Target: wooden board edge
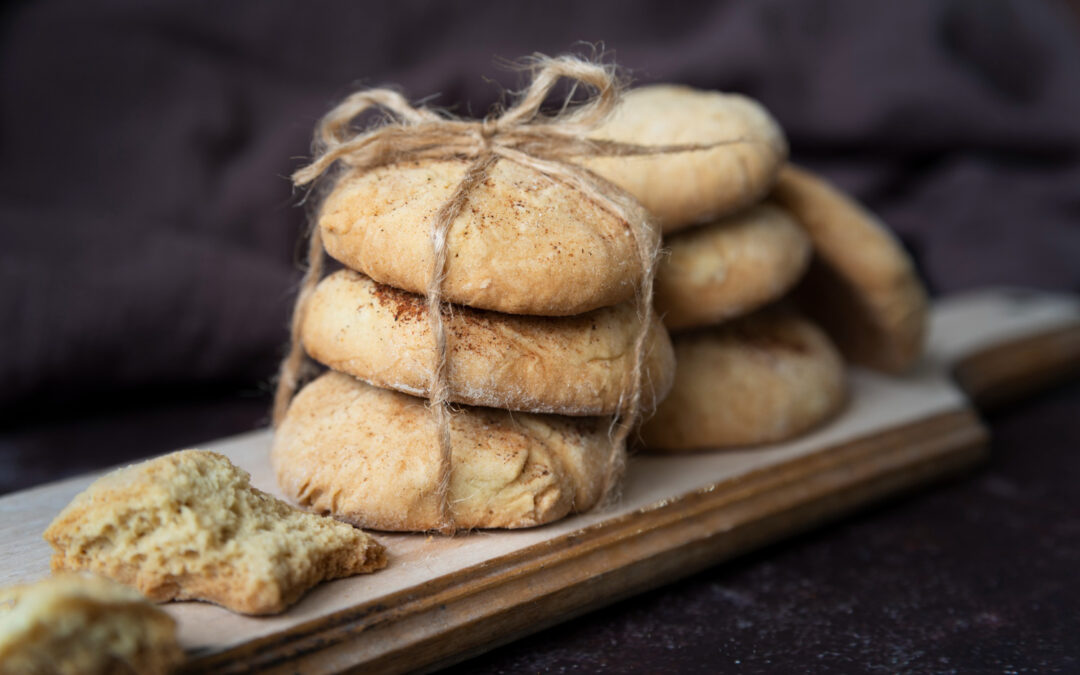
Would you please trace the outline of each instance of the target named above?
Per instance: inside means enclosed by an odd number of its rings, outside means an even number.
[[[404,672],[457,661],[627,596],[667,582],[839,516],[865,504],[972,465],[984,455],[987,433],[972,410],[961,408],[853,440],[779,466],[768,467],[715,484],[651,508],[627,514],[362,605],[220,653],[193,658],[186,672],[341,672],[361,668],[366,672]]]
[[[961,359],[953,368],[954,379],[980,410],[993,410],[1023,397],[1064,381],[1080,373],[1080,322],[1074,322],[1051,330],[988,347]]]

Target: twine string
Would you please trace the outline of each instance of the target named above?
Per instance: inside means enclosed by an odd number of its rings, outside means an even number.
[[[470,163],[461,181],[437,213],[431,225],[432,266],[426,290],[426,310],[436,352],[435,366],[427,398],[438,432],[439,458],[436,491],[440,514],[440,531],[449,534],[457,530],[449,498],[452,459],[447,330],[443,320],[442,288],[446,276],[448,232],[473,192],[499,160],[511,161],[572,187],[626,224],[634,241],[642,275],[634,296],[639,328],[634,344],[633,366],[622,391],[611,434],[611,450],[607,459],[602,490],[603,502],[614,500],[625,466],[625,443],[640,414],[643,375],[653,318],[651,296],[661,237],[643,208],[628,193],[573,161],[582,157],[651,155],[705,150],[728,144],[751,142],[742,138],[703,144],[647,146],[586,138],[612,112],[621,100],[622,87],[611,68],[571,56],[536,58],[532,82],[510,109],[478,120],[462,120],[413,106],[394,89],[372,89],[351,94],[324,117],[316,130],[313,161],[292,174],[294,185],[307,186],[328,173],[338,161],[346,170],[363,172],[400,162],[422,160],[462,160]],[[290,349],[281,366],[275,398],[273,418],[275,426],[280,422],[300,382],[306,359],[300,334],[309,299],[322,274],[324,250],[318,226],[312,227],[307,270],[301,283],[292,320]],[[554,87],[565,78],[574,85],[558,116],[543,116],[540,109]],[[352,129],[356,118],[377,109],[390,118],[383,124],[359,133]],[[584,84],[592,93],[588,101],[567,111],[574,88]]]

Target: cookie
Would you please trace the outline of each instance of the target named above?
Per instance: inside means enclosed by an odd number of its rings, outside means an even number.
[[[24,675],[34,673],[51,673],[77,675],[102,675],[114,673],[136,673],[148,675],[164,675],[182,663],[185,658],[176,638],[176,624],[169,615],[143,598],[137,591],[97,576],[69,574],[52,577],[33,584],[0,590],[0,675]]]
[[[658,266],[655,284],[655,307],[670,331],[716,324],[727,319],[747,314],[783,296],[803,276],[811,256],[810,240],[802,228],[783,210],[771,204],[761,204],[708,225],[693,228],[665,238],[665,247],[669,252]]]
[[[739,141],[706,150],[647,156],[597,157],[583,161],[584,165],[631,193],[659,220],[665,234],[739,211],[761,200],[771,188],[776,175],[787,156],[787,144],[779,125],[760,104],[746,97],[673,85],[654,85],[631,90],[611,118],[592,135],[599,139],[644,145],[706,144],[727,141]]]
[[[439,447],[436,424],[425,400],[369,385],[344,374],[331,371],[314,380],[296,396],[275,435],[271,458],[281,489],[304,506],[368,528],[399,531],[430,531],[442,525],[436,486],[439,472]],[[543,524],[592,507],[601,496],[611,444],[608,419],[515,413],[488,408],[462,407],[451,415],[452,468],[448,499],[458,528],[522,528]]]
[[[913,367],[923,352],[928,319],[927,293],[917,275],[912,262],[895,236],[874,215],[821,178],[794,166],[788,166],[782,172],[773,196],[805,227],[813,243],[816,258],[798,292],[799,305],[825,328],[847,358],[859,364],[889,373],[901,373]]]
[[[672,392],[642,428],[641,435],[648,448],[666,453],[769,443],[792,438],[823,422],[841,409],[846,389],[842,359],[823,331],[794,312],[778,308],[770,309],[712,328],[679,335],[674,338],[677,364],[675,383]]]
[[[89,570],[134,587],[153,601],[205,600],[244,614],[267,614],[280,612],[321,581],[377,570],[386,565],[384,548],[366,534],[346,524],[301,511],[250,486],[248,474],[230,463],[224,456],[207,451],[185,450],[114,471],[95,481],[60,513],[43,535],[53,548],[52,571]]]
[[[578,314],[631,299],[643,273],[630,226],[572,187],[504,159],[493,166],[486,180],[474,190],[447,234],[448,259],[442,293],[447,302],[508,313],[552,316]],[[463,161],[426,161],[392,165],[361,174],[345,174],[321,206],[318,222],[327,252],[343,264],[385,284],[416,293],[426,293],[432,266],[431,227],[438,211],[450,198],[469,166]]]
[[[609,415],[618,412],[621,392],[629,391],[634,360],[634,343],[640,326],[634,305],[625,303],[570,317],[538,317],[500,313],[463,307],[447,308],[449,383],[452,402],[522,411],[582,415]],[[375,385],[419,396],[427,396],[437,355],[423,298],[373,281],[351,270],[342,270],[321,281],[308,304],[301,337],[309,355],[333,369],[348,373]],[[649,357],[645,365],[644,405],[650,408],[669,391],[675,368],[671,343],[659,319],[653,319]]]

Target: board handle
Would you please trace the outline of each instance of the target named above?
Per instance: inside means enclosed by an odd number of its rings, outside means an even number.
[[[1015,288],[994,288],[950,296],[936,302],[932,313],[928,353],[943,367],[952,372],[958,384],[981,410],[993,410],[1080,375],[1080,296]]]

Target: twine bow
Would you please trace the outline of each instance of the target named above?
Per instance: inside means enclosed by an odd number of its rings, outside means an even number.
[[[629,391],[624,387],[611,436],[612,448],[607,461],[602,495],[612,499],[625,467],[625,441],[639,418],[644,365],[653,315],[651,297],[661,237],[645,211],[628,193],[574,162],[575,158],[594,156],[635,156],[708,149],[743,139],[696,145],[646,146],[590,139],[585,136],[609,116],[621,99],[622,87],[611,68],[570,56],[554,58],[537,57],[533,80],[516,103],[500,115],[472,121],[443,116],[429,109],[414,107],[397,92],[387,89],[364,90],[350,95],[323,118],[316,131],[315,160],[292,175],[295,186],[311,185],[339,161],[354,171],[363,172],[395,163],[419,160],[461,160],[470,162],[463,178],[431,223],[432,265],[426,291],[426,309],[437,352],[428,397],[439,435],[439,475],[436,489],[443,533],[454,533],[456,526],[448,498],[451,464],[447,331],[442,318],[442,287],[446,274],[448,232],[472,193],[498,160],[512,161],[574,188],[629,225],[643,273],[635,296],[640,329],[634,344],[634,360]],[[299,334],[309,298],[322,274],[324,253],[318,225],[311,230],[307,269],[300,287],[291,326],[291,348],[281,367],[274,405],[274,424],[280,422],[297,387],[306,359]],[[564,77],[574,83],[559,115],[545,117],[539,110],[555,85]],[[351,127],[357,116],[377,107],[390,115],[392,122],[358,133]],[[593,97],[573,110],[566,110],[578,84],[592,89]]]

